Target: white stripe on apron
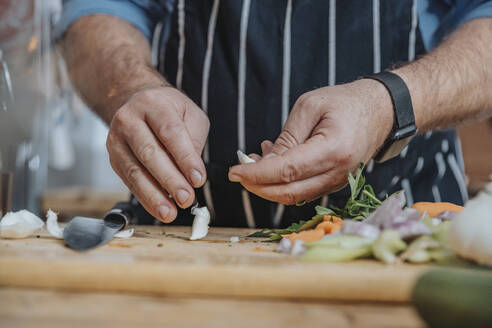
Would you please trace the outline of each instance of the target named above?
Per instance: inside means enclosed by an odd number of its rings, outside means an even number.
[[[404,190],[406,198],[407,206],[409,207],[413,205],[414,201],[410,183],[408,179],[404,179],[401,181],[401,185]]]
[[[328,84],[333,87],[336,83],[336,0],[330,0],[329,7],[329,29],[328,52]],[[320,206],[326,207],[328,203],[328,195],[324,195],[321,199]]]
[[[209,21],[207,37],[207,47],[204,59],[202,78],[202,87],[201,102],[202,108],[205,113],[208,113],[208,103],[209,81],[211,63],[212,57],[214,37],[217,18],[218,10],[220,4],[220,0],[214,0],[214,1]],[[208,208],[211,212],[213,218],[215,213],[214,209],[212,196],[211,189],[209,181],[207,181],[204,186],[203,189],[205,200]],[[209,144],[207,139],[204,149],[203,158],[205,163],[208,164],[209,162]]]
[[[461,195],[463,202],[466,203],[468,199],[468,197],[467,190],[462,171],[459,166],[457,161],[455,155],[451,153],[451,154],[448,155],[447,160],[453,174],[457,182]]]
[[[243,0],[242,7],[240,29],[239,67],[238,70],[238,148],[245,153],[246,149],[245,120],[245,94],[246,72],[246,59],[247,34],[250,6],[250,0]],[[242,201],[248,226],[251,228],[255,228],[255,222],[248,191],[244,189],[242,191]]]
[[[283,41],[283,61],[282,84],[281,125],[282,129],[288,117],[289,111],[290,87],[291,65],[291,27],[292,5],[292,0],[288,0],[286,10],[285,17]],[[277,228],[280,224],[285,208],[284,204],[278,204],[277,207],[276,212],[273,218],[273,227]]]
[[[182,90],[183,66],[186,39],[185,36],[185,0],[178,0],[178,31],[179,37],[178,60],[178,66],[176,78],[176,85],[177,89]]]
[[[439,189],[436,185],[441,181],[445,174],[446,170],[446,164],[445,164],[443,156],[441,152],[437,152],[435,155],[435,160],[437,168],[437,175],[436,182],[437,183],[432,186],[432,191],[434,198],[435,202],[441,202],[441,197]]]
[[[151,48],[151,62],[153,67],[157,67],[161,50],[160,48],[159,50],[159,42],[161,38],[163,26],[163,22],[158,22],[160,23],[157,23],[153,34]]]
[[[416,36],[416,32],[418,17],[418,15],[417,0],[413,0],[412,7],[412,14],[411,27],[409,35],[408,57],[408,61],[413,61],[415,58],[415,52]]]
[[[373,68],[375,74],[381,71],[381,59],[380,36],[380,5],[379,0],[373,0],[373,8],[372,12],[373,16]]]

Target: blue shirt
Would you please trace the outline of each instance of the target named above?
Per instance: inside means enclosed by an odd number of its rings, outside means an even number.
[[[64,0],[64,9],[60,20],[55,29],[55,36],[59,38],[75,20],[83,16],[98,13],[106,14],[118,17],[127,21],[138,28],[150,41],[156,24],[173,11],[174,0]],[[485,17],[492,17],[492,0],[417,0],[419,26],[426,50],[432,49],[448,34],[462,24],[473,19]]]

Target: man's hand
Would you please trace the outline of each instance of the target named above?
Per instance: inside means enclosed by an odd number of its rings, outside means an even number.
[[[280,135],[273,145],[268,140],[262,143],[263,157],[252,155],[258,162],[231,167],[228,178],[234,182],[239,182],[249,191],[269,200],[289,205],[302,201],[311,201],[323,195],[343,188],[347,182],[347,173],[355,170],[361,162],[367,163],[375,154],[390,132],[393,122],[393,111],[390,97],[383,85],[376,81],[368,80],[361,80],[348,84],[318,89],[301,96],[294,106]]]
[[[184,208],[192,204],[194,197],[193,187],[199,187],[206,182],[206,171],[200,156],[208,134],[209,122],[205,114],[188,98],[176,89],[170,87],[163,77],[151,65],[150,47],[148,42],[140,32],[130,24],[118,18],[105,15],[90,15],[78,19],[68,30],[62,43],[62,48],[73,83],[86,103],[104,120],[111,126],[107,140],[107,147],[112,167],[147,210],[155,217],[165,222],[173,221],[178,213],[175,204]]]
[[[149,213],[165,222],[171,222],[176,218],[177,212],[176,206],[169,196],[182,208],[186,208],[192,204],[194,197],[193,187],[198,188],[206,182],[206,170],[200,155],[205,144],[209,129],[209,121],[207,116],[188,98],[178,90],[170,87],[159,87],[140,91],[135,94],[121,107],[117,110],[111,122],[107,142],[107,147],[112,167]]]

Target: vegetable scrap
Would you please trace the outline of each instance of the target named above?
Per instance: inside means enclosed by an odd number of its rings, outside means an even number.
[[[408,262],[412,263],[445,262],[456,258],[448,245],[448,232],[453,223],[456,231],[466,231],[470,229],[464,226],[471,216],[480,217],[473,208],[480,207],[471,201],[472,210],[450,203],[440,203],[420,202],[411,207],[406,207],[405,193],[400,191],[388,196],[383,201],[377,198],[371,186],[366,184],[362,174],[364,166],[362,163],[355,174],[348,174],[351,195],[342,209],[332,206],[328,208],[315,206],[316,215],[309,220],[295,223],[284,229],[266,229],[253,233],[248,237],[266,237],[273,242],[279,242],[277,252],[298,256],[303,260],[312,261],[325,261],[329,262],[348,261],[360,258],[373,258],[385,263]],[[492,211],[492,185],[491,192],[482,198],[479,212],[484,216]],[[479,263],[486,263],[488,259],[492,264],[492,238],[487,239],[489,255],[480,257]],[[492,218],[487,223],[491,228],[481,237],[486,238],[492,234]],[[485,197],[489,197],[487,205],[485,205]],[[465,257],[463,252],[455,252]]]
[[[239,242],[239,237],[237,236],[231,236],[230,238],[230,242]]]
[[[46,226],[49,233],[54,237],[59,239],[63,239],[63,232],[64,228],[61,228],[58,223],[58,215],[50,209],[47,212],[47,219]],[[128,238],[134,235],[134,228],[124,230],[120,231],[113,236],[116,238]]]
[[[15,239],[24,238],[28,237],[32,235],[44,226],[44,222],[40,218],[34,214],[26,210],[21,210],[17,212],[9,212],[4,216],[0,222],[0,237],[5,238],[10,238]]]

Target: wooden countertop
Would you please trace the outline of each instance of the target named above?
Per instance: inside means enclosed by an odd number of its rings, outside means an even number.
[[[85,253],[78,253],[64,247],[63,241],[54,239],[44,232],[37,238],[14,240],[0,239],[0,327],[30,326],[115,327],[162,325],[177,327],[265,326],[306,327],[330,326],[339,327],[422,327],[422,323],[408,302],[416,277],[425,270],[425,266],[402,264],[389,266],[369,260],[346,263],[307,263],[285,255],[272,252],[276,245],[245,237],[252,230],[242,229],[212,228],[205,241],[188,241],[190,227],[175,227],[139,226],[135,235],[129,239],[114,239],[107,245]],[[242,240],[238,243],[230,243],[230,236],[239,236]]]

